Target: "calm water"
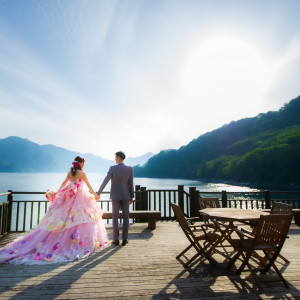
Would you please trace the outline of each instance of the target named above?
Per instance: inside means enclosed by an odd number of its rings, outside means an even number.
[[[0,173],[0,193],[3,193],[12,190],[16,192],[44,192],[48,189],[52,189],[57,190],[67,175],[63,173]],[[191,186],[196,188],[201,191],[208,191],[221,192],[222,190],[240,192],[250,191],[254,192],[259,190],[252,189],[248,187],[235,186],[226,184],[206,183],[199,181],[191,180],[169,179],[137,178],[134,179],[134,184],[142,186],[148,189],[177,189],[178,185],[184,185],[186,191],[188,191]],[[90,183],[96,192],[97,191],[107,173],[88,173],[87,175]],[[46,200],[45,195],[14,195],[14,201],[23,200]],[[12,230],[16,230],[17,206],[14,204],[12,215]],[[21,203],[18,223],[19,229],[23,227],[23,222],[24,204]],[[38,205],[33,205],[33,227],[38,223]],[[25,229],[30,230],[29,223],[31,213],[29,207],[27,207],[26,216],[26,224]],[[46,209],[45,204],[41,204],[41,218],[45,213]],[[101,195],[102,200],[109,200],[109,193]],[[0,197],[0,202],[4,202],[7,200],[7,196]],[[110,209],[105,202],[102,210],[110,210]],[[109,182],[104,191],[108,192],[110,189],[110,184]],[[164,213],[164,208],[162,208],[162,213]]]
[[[0,173],[0,193],[3,193],[9,190],[27,192],[43,192],[49,189],[57,190],[65,178],[66,177],[66,173]],[[184,185],[187,192],[190,186],[196,187],[199,191],[220,191],[225,190],[229,192],[232,191],[240,192],[251,191],[259,191],[256,189],[246,187],[217,183],[206,183],[194,180],[172,179],[139,178],[134,178],[134,184],[142,186],[148,189],[176,189],[180,185]],[[90,183],[96,192],[97,191],[107,173],[88,173],[87,175]],[[0,197],[0,202],[6,201],[6,196]],[[109,191],[110,187],[110,183],[109,182],[104,191]],[[41,199],[42,195],[38,195],[37,198]],[[104,194],[102,199],[106,199]]]

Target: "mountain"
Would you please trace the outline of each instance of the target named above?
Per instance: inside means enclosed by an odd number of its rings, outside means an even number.
[[[20,137],[11,136],[4,139],[0,139],[0,172],[65,172],[69,169],[74,158],[79,155],[85,158],[86,162],[85,167],[85,171],[90,172],[107,172],[108,167],[116,163],[112,160],[105,159],[88,153],[81,153],[67,150],[63,148],[52,145],[39,145],[27,139],[20,138]],[[126,159],[126,164],[130,166],[132,162],[137,165],[144,165],[153,154],[152,153],[148,153],[139,157],[131,158],[130,157]]]
[[[300,96],[283,106],[279,111],[271,111],[254,117],[232,122],[217,129],[200,136],[181,148],[163,151],[149,159],[144,167],[135,167],[135,176],[162,178],[174,178],[197,179],[212,181],[222,181],[255,183],[300,184]]]
[[[149,159],[154,156],[154,154],[150,152],[147,153],[141,156],[133,158],[134,157],[130,157],[126,158],[126,164],[130,166],[134,166],[138,165],[142,166],[146,164]]]

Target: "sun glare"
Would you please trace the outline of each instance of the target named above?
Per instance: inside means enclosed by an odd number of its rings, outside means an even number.
[[[249,100],[253,104],[258,103],[266,93],[269,87],[272,75],[272,71],[269,63],[262,50],[253,42],[243,37],[228,35],[218,35],[204,39],[200,42],[196,42],[187,51],[182,70],[181,86],[183,95],[193,101],[209,101],[209,103],[214,104],[226,101],[226,104],[236,103],[236,99],[243,99],[243,102]]]

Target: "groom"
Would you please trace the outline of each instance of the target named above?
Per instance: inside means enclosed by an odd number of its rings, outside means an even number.
[[[111,184],[110,197],[112,201],[112,208],[113,230],[113,240],[112,244],[118,247],[119,243],[119,225],[118,221],[119,217],[119,208],[121,207],[123,215],[123,225],[122,238],[123,240],[122,245],[125,246],[128,242],[129,215],[129,206],[133,201],[134,196],[133,181],[133,168],[125,165],[123,162],[126,156],[123,152],[120,151],[115,153],[115,159],[116,165],[110,167],[108,172],[99,189],[97,193],[100,197],[100,195],[107,184],[111,179]]]

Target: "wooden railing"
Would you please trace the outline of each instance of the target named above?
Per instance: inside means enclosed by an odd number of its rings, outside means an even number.
[[[32,229],[35,225],[39,224],[40,221],[47,211],[50,205],[47,200],[19,200],[17,201],[13,201],[12,212],[13,212],[12,217],[11,227],[11,231],[26,231]],[[111,201],[107,200],[98,200],[101,208],[105,207],[109,210],[111,206]],[[33,193],[13,192],[14,195],[23,194],[21,195],[27,194],[31,194]],[[37,192],[33,194],[45,194],[42,192]]]
[[[33,199],[31,198],[38,197],[45,198],[45,192],[31,192],[13,191],[9,191],[0,195],[4,196],[7,195],[8,199],[5,203],[0,203],[0,218],[1,216],[0,229],[1,234],[0,236],[8,232],[23,232],[31,229],[38,224],[47,211],[50,204],[47,200]],[[135,200],[132,206],[132,210],[149,210],[145,204],[147,201],[147,193],[146,189],[136,185],[135,190]],[[108,200],[98,200],[99,205],[103,211],[112,211],[112,205],[111,200],[107,199]],[[101,195],[104,199],[106,194],[108,199],[109,192],[103,192],[104,197]],[[108,219],[106,223],[110,223]],[[27,199],[21,199],[25,197]]]
[[[12,205],[12,195],[10,191],[8,191],[8,192],[0,194],[0,197],[7,196],[7,201],[2,203],[0,203],[0,237],[9,232],[10,232],[11,225]]]
[[[295,208],[300,209],[300,191],[275,192],[275,191],[242,192],[212,191],[200,191],[193,187],[189,187],[187,192],[183,185],[179,185],[177,189],[149,189],[139,186],[135,186],[135,200],[131,209],[134,210],[157,210],[161,212],[161,220],[170,220],[174,219],[174,214],[169,203],[173,202],[180,205],[185,215],[189,217],[199,216],[199,196],[204,197],[219,197],[222,207],[229,207],[259,209],[269,209],[272,205],[273,201],[278,201],[290,204]],[[25,192],[9,191],[0,195],[1,198],[7,196],[7,201],[0,204],[0,236],[12,231],[26,231],[31,229],[38,224],[47,211],[49,204],[47,200],[33,199],[35,197],[44,198],[44,192]],[[107,199],[97,201],[103,211],[111,211],[111,200]],[[109,191],[103,193],[108,198]]]
[[[286,203],[292,205],[296,209],[300,209],[300,191],[260,191],[238,192],[230,192],[226,191],[216,192],[204,192],[194,189],[190,194],[191,199],[191,203],[195,203],[190,212],[190,216],[197,215],[199,208],[200,210],[199,204],[198,197],[219,197],[222,207],[228,207],[246,209],[270,209],[275,201]]]
[[[137,209],[146,210],[157,210],[161,211],[162,220],[174,219],[174,215],[170,205],[171,201],[180,205],[185,215],[189,217],[190,211],[190,194],[184,190],[184,186],[180,185],[177,189],[150,189],[148,190],[144,187],[139,188],[140,193],[138,194],[137,203]]]

